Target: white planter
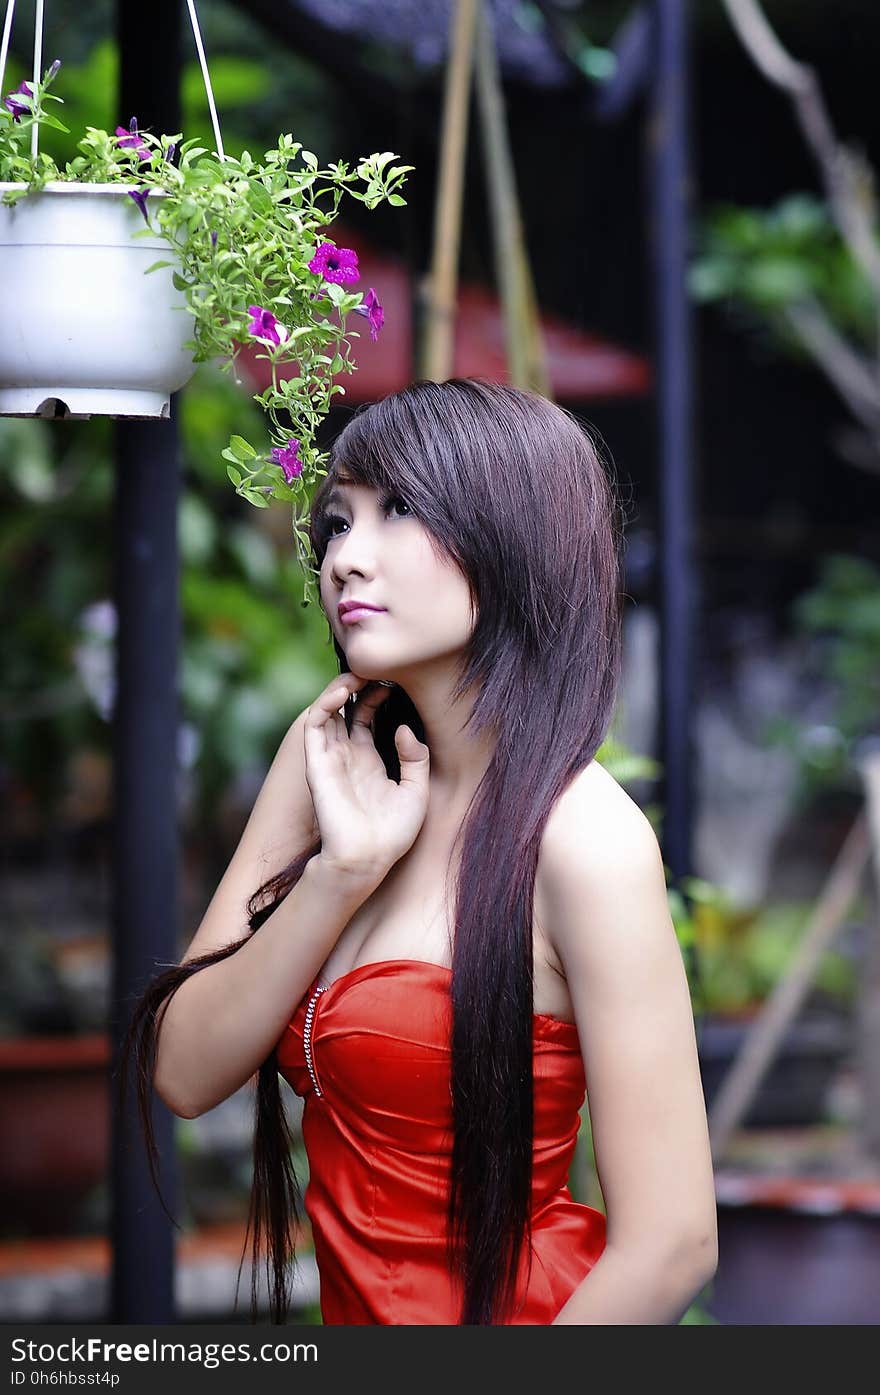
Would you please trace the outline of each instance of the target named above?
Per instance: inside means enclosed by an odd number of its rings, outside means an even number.
[[[194,333],[194,319],[187,309],[184,294],[173,287],[171,266],[143,275],[152,262],[173,255],[170,246],[157,236],[131,241],[131,233],[146,227],[140,211],[123,186],[52,181],[39,193],[26,195],[11,207],[0,202],[0,415],[84,419],[93,415],[139,418],[168,418],[171,394],[186,383],[195,370],[191,352],[182,346]],[[0,193],[24,186],[0,182]],[[151,192],[150,200],[165,195]]]

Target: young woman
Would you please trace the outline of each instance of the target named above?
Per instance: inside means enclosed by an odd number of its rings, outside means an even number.
[[[253,1196],[253,1306],[264,1232],[274,1322],[288,1313],[293,1221],[311,1220],[325,1324],[675,1323],[716,1269],[717,1249],[713,1174],[687,978],[668,909],[662,858],[649,820],[594,757],[612,719],[620,668],[620,510],[596,447],[571,415],[540,396],[478,380],[420,382],[354,415],[338,438],[311,509],[311,540],[340,673],[292,724],[271,767],[239,845],[181,964],[157,977],[137,1008],[127,1041],[136,1048],[142,1121],[154,1161],[149,1084],[178,1116],[198,1117],[258,1074]],[[575,1201],[566,1186],[587,1087],[594,1150],[606,1214]],[[304,1203],[292,1165],[278,1073],[304,1098],[302,1129],[310,1175]]]

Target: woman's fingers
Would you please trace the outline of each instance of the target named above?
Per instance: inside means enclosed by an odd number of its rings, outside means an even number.
[[[367,680],[345,672],[333,679],[311,705],[310,714],[316,725],[320,725],[321,721],[339,711],[349,696],[363,687]]]
[[[344,673],[333,679],[311,705],[306,722],[306,731],[321,732],[328,746],[339,740],[347,739],[344,718],[339,714],[350,695],[362,688],[367,681],[351,673]]]
[[[357,744],[373,743],[371,724],[376,711],[387,696],[390,690],[386,687],[376,683],[362,693],[355,707],[351,729],[351,740]]]
[[[338,742],[349,741],[358,746],[374,746],[371,725],[375,712],[391,691],[388,686],[346,672],[333,679],[311,705],[305,728],[314,736],[320,733],[326,750]],[[345,726],[344,707],[347,700],[357,693],[361,694],[354,708],[350,735]]]

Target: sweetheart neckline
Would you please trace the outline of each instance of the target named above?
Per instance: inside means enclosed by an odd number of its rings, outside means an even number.
[[[394,957],[357,965],[339,975],[329,984],[320,983],[321,970],[315,975],[302,1002],[308,1001],[316,987],[321,987],[325,993],[331,990],[344,981],[350,979],[358,974],[392,965],[420,966],[452,976],[452,969],[435,961],[430,961],[419,959]],[[550,1014],[535,1012],[533,1018],[551,1023],[559,1027],[577,1031],[577,1024]]]

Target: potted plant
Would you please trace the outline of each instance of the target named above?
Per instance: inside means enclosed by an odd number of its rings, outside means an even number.
[[[109,1126],[109,1041],[102,1025],[94,994],[83,995],[60,966],[58,946],[42,931],[26,922],[10,925],[0,947],[0,1130],[5,1141],[0,1154],[0,1233],[66,1234],[76,1223],[80,1208],[104,1176],[107,1165]]]
[[[385,320],[377,290],[354,291],[359,274],[356,252],[336,245],[328,233],[345,192],[372,209],[385,200],[396,207],[406,202],[397,191],[412,168],[387,151],[361,158],[353,169],[341,161],[322,169],[315,155],[286,133],[261,159],[225,155],[216,121],[214,153],[192,139],[139,131],[136,119],[113,133],[87,126],[76,157],[61,170],[47,153],[37,151],[35,129],[67,129],[46,107],[61,100],[49,91],[61,64],[56,59],[39,83],[23,82],[0,103],[0,415],[167,416],[169,394],[185,382],[198,362],[219,358],[225,371],[232,371],[245,343],[257,344],[272,368],[272,384],[255,398],[269,418],[269,440],[261,449],[234,433],[222,453],[235,490],[257,507],[266,507],[272,497],[290,502],[306,603],[315,590],[306,530],[309,492],[328,458],[315,444],[316,430],[343,386],[334,379],[354,370],[348,316],[362,316],[375,341]]]
[[[684,883],[694,909],[688,912],[681,894],[670,889],[670,909],[681,943],[692,947],[696,961],[692,987],[705,1099],[710,1106],[760,1009],[788,969],[812,908],[809,903],[789,902],[746,908],[735,906],[722,889],[693,876]],[[791,1026],[744,1119],[745,1126],[813,1124],[825,1118],[828,1093],[837,1073],[846,1063],[853,1049],[852,1014],[857,988],[857,975],[853,960],[840,950],[830,950],[824,955],[811,993],[803,1009]]]
[[[855,1122],[853,1009],[857,991],[857,956],[844,947],[825,953],[804,1006],[790,1026],[740,1125],[716,1159],[715,1176],[721,1263],[709,1289],[708,1312],[718,1323],[859,1323],[876,1319],[877,1257],[877,1213],[880,1206],[880,1169],[860,1150]],[[683,884],[694,909],[688,912],[678,891],[669,891],[671,910],[681,944],[697,950],[692,988],[704,1092],[710,1106],[763,1004],[788,972],[813,907],[791,901],[749,909],[734,906],[720,888],[692,877]]]

